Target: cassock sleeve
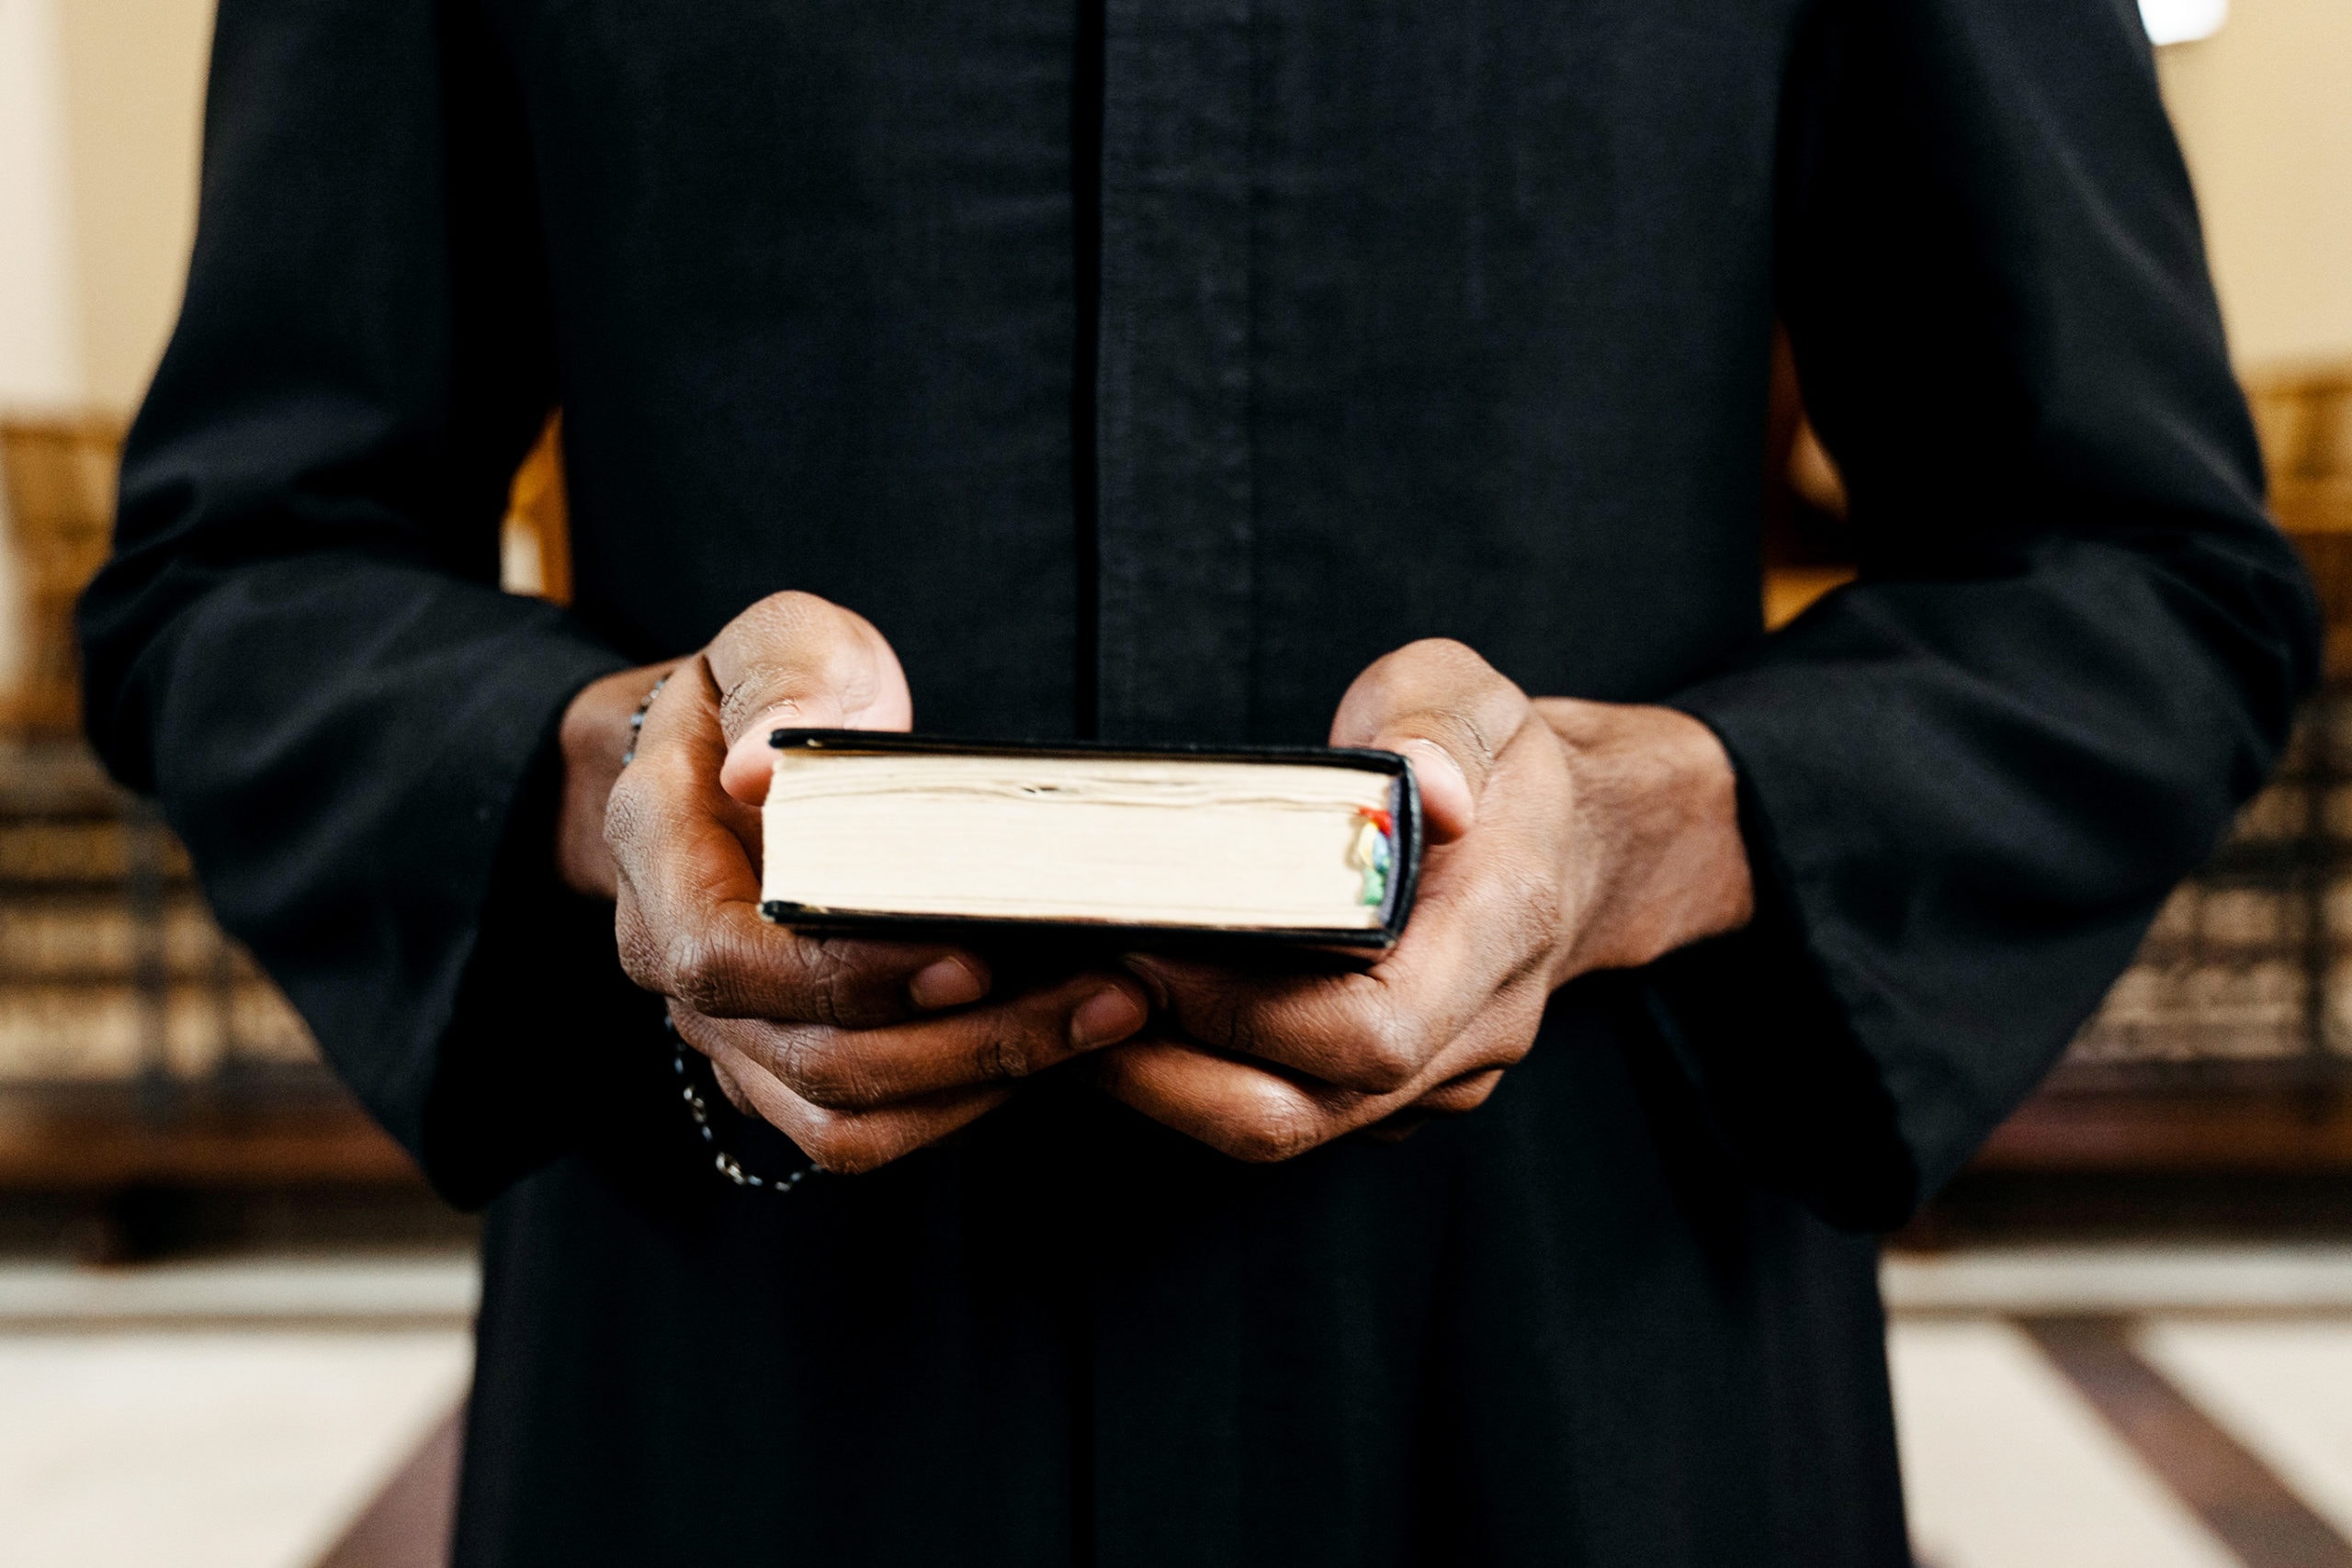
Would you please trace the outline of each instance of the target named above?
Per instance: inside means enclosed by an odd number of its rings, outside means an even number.
[[[2044,1074],[2128,961],[2165,894],[2202,858],[2273,763],[2316,664],[2317,614],[2294,553],[2265,516],[2260,457],[2227,355],[2187,176],[2158,96],[2152,55],[2131,0],[1827,0],[1791,79],[1781,166],[1779,289],[1811,412],[1848,481],[1862,574],[1730,669],[1673,699],[1723,739],[1737,770],[1761,912],[1751,931],[1678,953],[1646,976],[1653,1011],[1725,1132],[1759,1173],[1842,1224],[1892,1225],[1951,1174]]]
[[[418,0],[226,0],[219,12],[206,130],[199,229],[183,316],[127,446],[114,555],[82,601],[88,731],[118,778],[158,795],[219,916],[288,992],[347,1082],[451,1198],[476,1202],[575,1139],[613,1066],[596,1054],[616,1032],[579,1025],[628,990],[613,958],[609,909],[561,894],[552,874],[553,728],[571,694],[625,661],[558,609],[496,590],[498,529],[509,478],[553,402],[550,340],[526,138],[514,91],[472,8]]]

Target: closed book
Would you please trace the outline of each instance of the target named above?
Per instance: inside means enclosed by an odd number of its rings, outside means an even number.
[[[1236,939],[1378,951],[1394,943],[1410,914],[1422,842],[1419,793],[1407,760],[1393,752],[1357,749],[1133,747],[1108,744],[964,741],[865,731],[783,729],[774,732],[775,771],[763,811],[763,914],[780,924],[819,931],[1052,928],[1147,940]]]

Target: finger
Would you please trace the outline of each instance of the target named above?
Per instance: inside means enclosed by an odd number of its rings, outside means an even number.
[[[1466,897],[1440,885],[1390,954],[1368,970],[1311,975],[1254,973],[1166,954],[1132,954],[1122,962],[1145,982],[1182,1036],[1233,1055],[1275,1063],[1330,1085],[1367,1093],[1392,1093],[1421,1078],[1431,1060],[1478,1017],[1547,971],[1548,938],[1538,919],[1541,909],[1513,880],[1476,877]]]
[[[1487,799],[1484,828],[1425,865],[1415,915],[1395,947],[1368,970],[1340,975],[1250,972],[1162,954],[1133,954],[1122,961],[1151,987],[1157,1001],[1188,1037],[1232,1054],[1261,1057],[1330,1083],[1365,1092],[1391,1092],[1417,1077],[1430,1059],[1499,995],[1557,968],[1560,932],[1570,916],[1563,891],[1542,870],[1560,863],[1571,818],[1562,806],[1566,765],[1558,740],[1543,723],[1521,723],[1482,765]]]
[[[1466,1111],[1490,1094],[1503,1069],[1524,1056],[1526,1047],[1507,1026],[1476,1031],[1456,1042],[1414,1083],[1389,1094],[1363,1094],[1307,1081],[1177,1042],[1155,1038],[1133,1041],[1106,1050],[1092,1060],[1097,1086],[1140,1112],[1236,1158],[1257,1162],[1279,1161],[1408,1111]]]
[[[782,930],[759,917],[759,883],[744,841],[757,817],[718,788],[718,766],[724,747],[715,684],[701,660],[684,664],[648,714],[634,762],[620,774],[607,806],[605,831],[616,873],[616,932],[623,967],[639,986],[685,1000],[710,1016],[753,1016],[863,1027],[896,1021],[925,1010],[965,1005],[985,995],[990,979],[985,963],[948,944],[813,939]]]
[[[887,640],[865,617],[810,593],[789,592],[768,596],[737,616],[713,639],[705,655],[719,694],[721,726],[728,748],[720,779],[728,794],[748,806],[763,802],[774,765],[766,737],[776,728],[831,728],[905,730],[911,725],[911,699],[902,669]]]
[[[1533,714],[1525,694],[1468,647],[1449,638],[1418,640],[1378,660],[1359,675],[1341,700],[1331,728],[1331,744],[1396,750],[1412,761],[1428,831],[1433,842],[1451,841],[1467,832],[1477,817],[1480,798],[1505,747]]]
[[[1295,1080],[1265,1068],[1166,1039],[1146,1039],[1114,1047],[1094,1059],[1097,1086],[1142,1113],[1231,1157],[1254,1163],[1272,1163],[1292,1158],[1347,1131],[1358,1111],[1379,1099]]]
[[[1504,1075],[1503,1067],[1490,1067],[1463,1074],[1442,1083],[1411,1102],[1410,1111],[1427,1115],[1464,1115],[1483,1105],[1499,1085]]]
[[[1144,954],[1127,957],[1126,966],[1147,981],[1160,1007],[1184,1038],[1232,1055],[1275,1063],[1328,1084],[1362,1092],[1389,1092],[1418,1077],[1427,1061],[1459,1025],[1456,1020],[1422,1018],[1404,1003],[1404,991],[1379,970],[1309,976],[1251,974],[1168,955]]]
[[[816,1106],[797,1097],[748,1057],[726,1045],[707,1021],[686,1011],[673,1011],[682,1037],[712,1059],[715,1071],[730,1077],[752,1112],[781,1131],[821,1169],[841,1175],[868,1171],[935,1142],[978,1119],[1011,1096],[1011,1086],[990,1085],[937,1095],[874,1111],[844,1112]]]
[[[1131,977],[1089,975],[1003,1003],[899,1026],[851,1031],[747,1020],[714,1021],[713,1034],[810,1104],[839,1111],[871,1110],[941,1091],[1016,1080],[1127,1038],[1142,1028],[1149,1014],[1142,989]]]
[[[1492,1068],[1463,1075],[1441,1085],[1403,1108],[1361,1129],[1365,1135],[1385,1142],[1401,1142],[1436,1117],[1463,1115],[1483,1104],[1501,1081],[1503,1069]]]
[[[711,1063],[714,1079],[732,1107],[739,1112],[747,1116],[758,1115],[757,1109],[742,1087],[740,1077],[725,1064],[713,1058]]]

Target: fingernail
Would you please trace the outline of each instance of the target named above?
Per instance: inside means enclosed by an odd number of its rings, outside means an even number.
[[[1414,739],[1402,742],[1396,749],[1411,761],[1420,790],[1423,805],[1434,829],[1448,836],[1466,831],[1475,818],[1476,804],[1461,765],[1445,749],[1428,739]]]
[[[1163,1010],[1170,1008],[1171,1002],[1164,978],[1147,962],[1135,955],[1130,955],[1122,959],[1122,966],[1142,984],[1151,998],[1154,1006]]]
[[[1124,988],[1113,987],[1095,993],[1074,1011],[1069,1025],[1069,1037],[1073,1048],[1083,1051],[1113,1043],[1130,1035],[1142,1027],[1148,1016],[1140,1004]]]
[[[1402,741],[1398,750],[1410,760],[1425,786],[1434,779],[1442,787],[1450,783],[1467,792],[1466,778],[1458,763],[1449,751],[1433,741],[1417,739]]]
[[[909,983],[909,997],[916,1008],[933,1010],[962,1006],[978,1000],[988,992],[989,976],[973,961],[954,956],[939,959],[918,973]]]

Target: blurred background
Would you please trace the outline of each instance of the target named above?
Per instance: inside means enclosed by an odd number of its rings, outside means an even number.
[[[129,1563],[262,1568],[442,1562],[474,1291],[471,1223],[445,1210],[324,1071],[300,1019],[209,917],[182,852],[153,813],[107,783],[79,739],[70,602],[106,550],[118,443],[170,329],[192,234],[210,0],[0,0],[0,1561],[17,1568]],[[2352,639],[2338,631],[2287,768],[2161,919],[2139,958],[2043,1090],[1890,1250],[1886,1280],[1905,1463],[1921,1562],[1939,1568],[2352,1567]],[[2334,623],[2352,616],[2352,0],[2143,0],[2166,95],[2200,196],[2221,299],[2272,469],[2274,511],[2309,558]],[[1811,435],[1785,358],[1778,377],[1767,488],[1767,615],[1781,621],[1851,573],[1838,473]],[[559,432],[554,426],[516,479],[503,556],[509,589],[561,599],[568,580]]]

